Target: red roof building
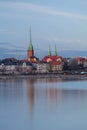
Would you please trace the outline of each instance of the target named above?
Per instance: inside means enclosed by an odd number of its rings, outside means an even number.
[[[58,56],[45,56],[42,60],[42,61],[50,63],[54,62],[58,62],[56,63],[61,64],[63,60],[62,57]]]
[[[87,66],[87,58],[83,57],[78,57],[76,58],[78,65],[84,65],[82,66],[86,68]]]
[[[50,65],[51,72],[52,71],[61,71],[63,67],[62,68],[63,64],[62,65],[63,61],[63,58],[61,56],[57,56],[57,51],[55,46],[55,51],[53,52],[55,52],[53,56],[51,54],[50,47],[48,51],[48,56],[43,57],[42,61],[45,62],[49,63]]]

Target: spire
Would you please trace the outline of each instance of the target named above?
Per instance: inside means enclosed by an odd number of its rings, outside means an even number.
[[[32,45],[31,34],[31,25],[30,28],[30,42]]]
[[[49,45],[48,52],[48,56],[51,56],[50,46]]]
[[[31,36],[31,26],[30,29],[30,40],[28,50],[33,50],[33,48]]]
[[[55,46],[54,55],[57,56],[57,52],[56,45]]]

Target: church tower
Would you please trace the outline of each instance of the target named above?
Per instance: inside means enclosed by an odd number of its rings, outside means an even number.
[[[57,56],[57,51],[56,46],[55,44],[54,56]]]
[[[48,52],[48,56],[51,56],[51,53],[50,46],[49,44]]]
[[[27,60],[30,61],[30,59],[34,57],[34,51],[32,43],[31,34],[31,27],[30,29],[30,39],[29,46],[27,52]]]

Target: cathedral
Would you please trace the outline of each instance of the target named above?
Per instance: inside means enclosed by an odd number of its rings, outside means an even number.
[[[35,62],[37,62],[39,59],[38,58],[34,56],[34,51],[32,43],[31,34],[31,27],[30,30],[30,37],[29,46],[27,52],[27,60],[32,63]]]
[[[51,54],[50,46],[49,45],[48,54],[48,55],[43,58],[42,61],[49,63],[57,62],[59,64],[63,63],[62,62],[62,57],[57,55],[57,52],[56,47],[55,45],[54,55]]]

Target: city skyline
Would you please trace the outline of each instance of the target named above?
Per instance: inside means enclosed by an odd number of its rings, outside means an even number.
[[[87,45],[87,35],[86,37],[87,32],[87,28],[86,24],[87,20],[87,12],[86,5],[87,7],[87,2],[86,0],[80,1],[82,0],[74,0],[68,1],[70,0],[63,1],[65,0],[59,1],[55,0],[49,1],[51,0],[46,1],[34,0],[30,1],[26,0],[12,0],[1,0],[0,3],[0,48],[2,55],[5,49],[5,54],[16,54],[16,50],[21,55],[26,55],[25,53],[28,47],[30,38],[29,35],[29,29],[31,25],[32,33],[32,42],[36,53],[40,53],[42,50],[47,52],[49,45],[53,48],[56,43],[57,50],[58,52],[62,50],[75,50],[86,51]],[[7,48],[9,51],[6,52]]]

